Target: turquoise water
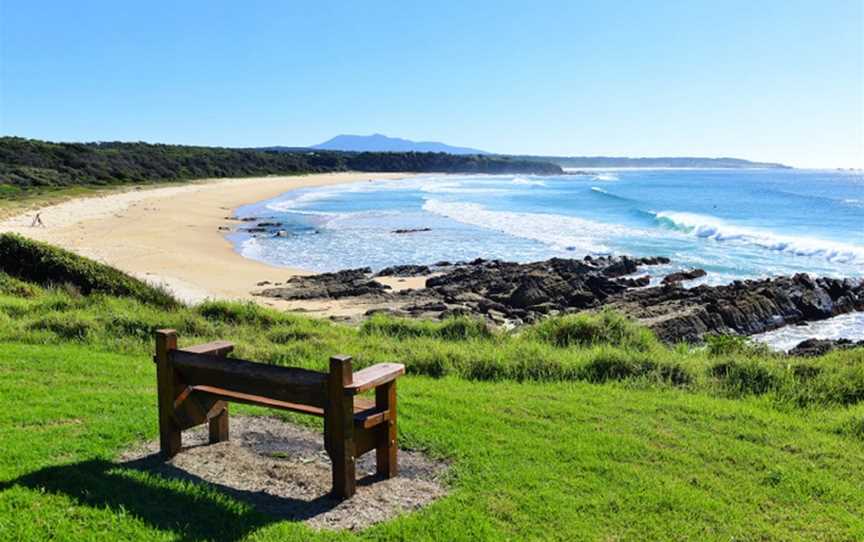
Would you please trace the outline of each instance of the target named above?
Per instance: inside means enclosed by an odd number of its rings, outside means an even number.
[[[709,272],[706,277],[684,284],[689,287],[702,283],[721,284],[737,279],[786,275],[800,272],[839,277],[864,277],[864,176],[859,172],[788,170],[637,170],[597,171],[587,175],[551,176],[424,176],[401,180],[367,182],[293,191],[273,199],[241,208],[236,214],[283,222],[289,237],[231,235],[237,249],[244,256],[273,264],[322,271],[368,266],[376,269],[395,264],[469,260],[477,257],[524,261],[595,254],[663,255],[673,259],[670,265],[645,268],[655,283],[668,272],[697,266]],[[755,338],[785,350],[810,337],[864,339],[864,312],[800,326],[789,326]],[[394,229],[431,228],[423,232],[395,235]]]
[[[376,269],[395,264],[466,260],[478,257],[521,261],[600,254],[660,255],[672,258],[673,264],[655,271],[655,275],[679,268],[702,267],[709,273],[702,282],[717,284],[739,279],[805,272],[821,275],[864,277],[864,176],[859,172],[796,170],[631,170],[600,170],[586,175],[542,176],[423,176],[404,180],[367,182],[293,191],[273,199],[241,208],[237,215],[263,217],[283,222],[290,237],[231,236],[237,248],[244,256],[274,264],[323,271],[365,266]],[[428,232],[393,234],[393,229],[430,228]]]

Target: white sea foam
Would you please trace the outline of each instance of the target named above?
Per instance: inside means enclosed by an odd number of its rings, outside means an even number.
[[[280,212],[296,212],[295,210],[316,202],[333,198],[339,195],[340,191],[320,189],[313,191],[296,193],[292,193],[288,198],[273,202],[266,205],[267,209]]]
[[[777,234],[767,230],[733,225],[713,216],[690,213],[667,211],[662,211],[654,214],[659,222],[672,228],[701,238],[710,239],[721,242],[730,241],[754,245],[765,249],[802,256],[820,257],[832,262],[843,263],[864,263],[864,246],[850,244],[815,238]]]
[[[594,176],[592,180],[597,180],[602,181],[611,182],[619,180],[619,178],[617,175],[610,173],[601,173]]]
[[[453,202],[431,199],[425,202],[423,210],[450,218],[459,222],[505,233],[517,237],[539,241],[559,250],[573,251],[579,254],[588,253],[598,254],[611,252],[603,242],[611,237],[641,235],[645,232],[621,226],[601,223],[574,217],[555,214],[492,211],[478,204]]]
[[[528,179],[517,177],[512,180],[511,184],[517,185],[534,186],[546,186],[546,183],[544,181],[537,179]]]
[[[846,338],[854,340],[864,340],[864,312],[853,312],[824,320],[810,323],[804,326],[786,326],[782,328],[753,336],[755,340],[765,343],[778,350],[787,351],[806,339],[812,338],[823,339],[835,339]]]

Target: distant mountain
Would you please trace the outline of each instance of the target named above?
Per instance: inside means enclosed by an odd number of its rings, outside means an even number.
[[[438,142],[420,142],[399,138],[394,138],[379,134],[371,135],[339,135],[325,142],[311,147],[312,149],[364,152],[440,152],[459,155],[478,154],[491,154],[485,151],[469,148],[452,146]]]
[[[566,168],[613,167],[673,168],[774,168],[791,169],[791,167],[780,163],[758,162],[735,158],[679,157],[661,157],[643,158],[596,156],[589,157],[569,156],[515,156],[515,158],[555,163]]]

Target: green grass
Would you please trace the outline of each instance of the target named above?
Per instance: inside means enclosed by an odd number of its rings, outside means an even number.
[[[864,349],[840,351],[809,359],[778,356],[741,338],[714,337],[703,347],[662,345],[650,332],[609,311],[550,319],[524,329],[504,333],[465,317],[437,322],[375,317],[357,328],[274,311],[252,304],[212,302],[196,307],[160,302],[139,283],[91,261],[68,258],[41,245],[21,245],[55,263],[63,282],[4,274],[8,260],[0,260],[0,492],[0,540],[695,540],[864,540]],[[234,340],[237,357],[322,370],[331,354],[351,353],[357,368],[384,361],[404,361],[409,373],[400,383],[400,443],[451,462],[450,495],[428,508],[355,534],[316,533],[299,523],[273,520],[210,487],[148,475],[113,461],[124,448],[156,436],[155,377],[151,360],[154,329],[177,328],[183,345],[217,339]],[[82,294],[82,281],[91,281],[90,294]]]
[[[101,294],[81,295],[74,286],[46,287],[0,274],[0,340],[40,344],[74,342],[126,353],[145,353],[150,351],[154,329],[169,327],[177,329],[184,344],[220,339],[235,341],[237,357],[323,370],[329,354],[347,353],[353,356],[357,367],[395,360],[405,363],[409,373],[436,377],[453,376],[480,381],[583,381],[595,383],[621,381],[637,387],[667,387],[723,397],[765,396],[782,408],[854,405],[864,399],[864,349],[833,352],[817,359],[793,358],[772,354],[739,339],[716,339],[706,348],[681,345],[671,348],[658,342],[650,332],[614,313],[584,314],[548,320],[516,332],[494,331],[479,321],[468,318],[433,321],[402,320],[376,316],[357,328],[275,311],[254,304],[211,302],[195,307],[164,308],[133,298]]]
[[[0,393],[8,407],[0,411],[0,539],[8,540],[355,540],[516,540],[695,540],[860,540],[864,535],[864,446],[860,432],[864,408],[782,412],[763,399],[729,400],[676,390],[634,389],[620,384],[477,382],[456,378],[405,377],[400,385],[400,441],[406,446],[452,461],[451,494],[427,509],[372,528],[358,535],[316,533],[295,522],[276,522],[210,488],[145,474],[111,462],[124,447],[156,436],[154,368],[147,356],[97,352],[80,345],[49,346],[0,343]]]

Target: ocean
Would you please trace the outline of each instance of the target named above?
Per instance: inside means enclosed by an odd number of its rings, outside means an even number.
[[[763,169],[603,169],[575,175],[545,176],[507,175],[426,175],[403,180],[367,182],[299,190],[237,210],[238,217],[251,216],[282,222],[288,237],[254,237],[238,232],[230,236],[238,251],[246,257],[273,264],[322,271],[368,266],[375,269],[397,264],[496,258],[522,262],[557,257],[581,258],[585,255],[620,254],[670,257],[673,264],[645,270],[658,277],[675,270],[697,267],[707,270],[707,277],[686,284],[724,284],[737,279],[804,273],[840,277],[864,277],[864,173],[848,171]],[[849,323],[826,322],[831,330],[816,330],[816,323],[799,330],[801,334],[864,338],[864,318],[847,318]],[[423,232],[396,234],[394,230],[429,229]],[[783,345],[795,339],[784,335]]]

